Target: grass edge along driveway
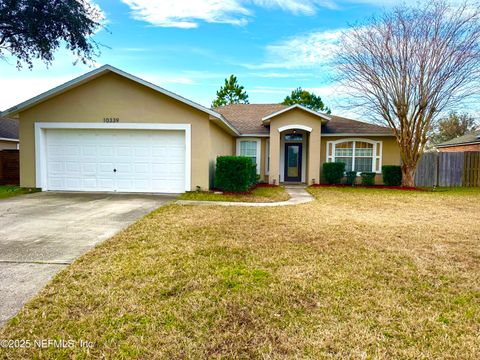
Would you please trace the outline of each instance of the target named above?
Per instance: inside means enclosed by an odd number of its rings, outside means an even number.
[[[286,190],[283,186],[258,186],[249,192],[236,194],[230,193],[216,193],[212,191],[186,192],[188,193],[181,194],[178,200],[210,201],[248,202],[265,203],[287,201],[290,197]]]
[[[11,185],[0,185],[0,200],[3,199],[15,196],[37,192],[39,191],[39,189],[31,188],[25,188],[17,186]]]
[[[270,208],[229,208],[214,206],[190,206],[170,205],[157,210],[84,256],[61,273],[0,332],[0,339],[68,339],[92,341],[96,344],[91,348],[5,349],[4,354],[10,358],[91,356],[157,358],[195,358],[216,357],[235,358],[282,357],[319,358],[479,358],[480,302],[480,256],[479,235],[480,191],[460,192],[415,192],[362,189],[310,189],[318,200],[301,206]]]

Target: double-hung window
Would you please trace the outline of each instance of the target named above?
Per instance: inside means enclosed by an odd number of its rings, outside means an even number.
[[[255,165],[256,163],[257,174],[260,174],[260,139],[237,139],[237,155],[242,156],[250,157]]]
[[[340,140],[327,142],[327,162],[342,162],[346,164],[345,169],[347,171],[356,171],[357,173],[366,172],[380,172],[381,166],[381,159],[382,143],[379,141],[374,141],[366,139],[344,139]]]

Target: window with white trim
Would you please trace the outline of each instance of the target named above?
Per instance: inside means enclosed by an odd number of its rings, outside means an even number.
[[[257,174],[260,174],[260,139],[237,139],[237,155],[242,156],[250,157],[253,163],[255,163],[257,168]]]
[[[345,171],[356,171],[357,173],[366,172],[380,172],[381,166],[381,161],[382,141],[374,141],[367,139],[344,139],[340,140],[327,142],[327,162],[342,162],[346,164]]]

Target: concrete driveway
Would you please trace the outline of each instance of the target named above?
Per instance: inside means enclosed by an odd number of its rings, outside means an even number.
[[[97,244],[109,238],[138,219],[169,201],[173,200],[175,196],[165,195],[99,194],[69,193],[53,193],[47,192],[21,196],[0,201],[0,326],[19,311],[22,306],[41,289],[56,273]]]

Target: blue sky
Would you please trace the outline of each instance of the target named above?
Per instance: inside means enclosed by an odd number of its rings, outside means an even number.
[[[105,15],[108,31],[102,30],[94,37],[98,42],[106,45],[94,66],[109,64],[152,82],[206,106],[210,106],[216,91],[223,83],[225,77],[235,74],[246,89],[252,103],[278,103],[295,88],[300,86],[321,95],[324,101],[337,114],[349,114],[338,88],[332,79],[331,59],[330,54],[342,30],[350,24],[364,19],[393,5],[398,1],[361,0],[147,0],[96,0]],[[86,72],[91,69],[82,65],[73,65],[75,58],[65,50],[59,50],[54,61],[48,68],[38,61],[31,72],[26,68],[18,72],[13,60],[6,62],[0,61],[0,75],[2,82],[0,89],[0,109],[5,109]]]

